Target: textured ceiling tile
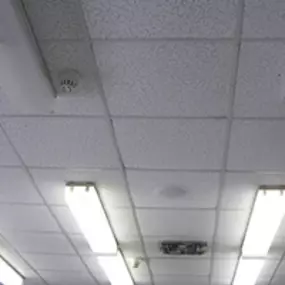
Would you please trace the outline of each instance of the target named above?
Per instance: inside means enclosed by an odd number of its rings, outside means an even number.
[[[49,204],[58,205],[66,205],[64,194],[65,183],[69,181],[86,182],[94,182],[106,207],[125,207],[129,206],[129,202],[126,191],[122,175],[119,171],[105,170],[73,170],[51,169],[30,169],[31,172],[41,192]]]
[[[83,167],[108,167],[117,165],[116,155],[105,120],[95,119],[51,118],[11,118],[4,120],[4,126],[14,144],[27,165],[32,166],[42,166]]]
[[[264,185],[280,185],[284,184],[285,178],[285,174],[279,173],[280,174],[270,173],[228,173],[226,176],[226,182],[222,198],[222,207],[225,209],[245,210],[249,210],[253,202],[255,193],[259,186]]]
[[[284,12],[285,10],[285,2],[281,0],[269,0],[271,1],[263,0],[246,0],[245,3],[244,24],[243,31],[245,37],[268,38],[281,37],[285,37],[285,16]]]
[[[233,0],[227,1],[223,0],[213,1],[192,1],[165,1],[161,0],[157,1],[150,1],[102,0],[83,0],[83,7],[90,33],[92,38],[160,38],[164,37],[168,38],[181,37],[207,37],[211,38],[216,37],[226,37],[233,36],[236,20],[236,5],[237,1]]]
[[[191,239],[204,240],[209,241],[212,237],[214,229],[215,215],[215,211],[208,210],[203,211],[193,210],[188,211],[184,210],[183,211],[175,210],[158,210],[138,209],[137,211],[140,225],[143,235],[148,236],[171,236],[176,237],[183,236],[187,236]]]
[[[210,270],[210,260],[208,259],[190,259],[186,260],[176,259],[151,259],[150,262],[151,267],[155,275],[178,275],[178,277],[182,275],[192,275],[201,276],[208,275]]]
[[[49,284],[54,285],[66,285],[70,284],[75,285],[81,284],[79,285],[98,285],[86,271],[76,271],[78,272],[72,271],[68,271],[64,272],[55,270],[56,271],[46,271],[40,270],[39,273]]]
[[[231,136],[229,154],[228,165],[228,169],[235,170],[272,171],[270,172],[285,171],[285,154],[284,150],[285,138],[285,125],[283,121],[239,121],[234,122]]]
[[[41,203],[43,202],[40,196],[35,189],[31,181],[25,172],[21,169],[16,169],[0,168],[0,179],[1,183],[0,190],[0,202],[9,202],[32,203]]]
[[[168,116],[222,116],[226,114],[229,106],[229,99],[232,58],[234,54],[233,46],[228,43],[196,43],[168,41],[141,43],[128,42],[126,43],[94,42],[94,49],[102,77],[104,88],[111,111],[113,115]]]
[[[135,203],[137,207],[146,207],[199,208],[213,208],[216,206],[219,186],[219,173],[200,173],[165,171],[131,171],[130,169],[127,173],[131,191]]]
[[[0,165],[6,165],[4,166],[10,165],[8,166],[15,165],[20,165],[20,162],[6,138],[1,130],[0,131],[0,157],[1,157],[0,161]]]
[[[68,114],[83,115],[90,114],[100,115],[104,113],[104,109],[102,101],[100,97],[98,81],[98,72],[95,66],[93,52],[90,46],[87,42],[41,42],[40,45],[43,56],[45,60],[55,87],[60,94],[58,98],[55,99],[54,106],[54,114]],[[61,72],[68,69],[75,70],[79,73],[79,85],[76,93],[71,95],[66,95],[61,93],[59,80]]]
[[[285,117],[285,44],[280,42],[254,42],[249,43],[243,43],[241,51],[235,102],[234,110],[235,116],[256,117]]]
[[[23,0],[24,6],[26,10],[33,29],[35,32],[38,39],[78,39],[87,38],[88,32],[85,26],[84,18],[81,9],[80,1],[76,0]]]
[[[203,276],[179,275],[154,275],[155,284],[160,285],[171,285],[175,284],[180,285],[187,285],[191,284],[200,285],[208,285],[209,278],[207,276]]]
[[[241,246],[242,240],[249,216],[249,211],[221,211],[219,215],[219,223],[217,231],[216,241],[215,241],[218,247],[223,250],[223,249],[227,250],[228,248],[234,252]]]
[[[47,208],[43,206],[10,205],[6,205],[2,204],[0,208],[0,228],[3,229],[31,230],[34,231],[59,231],[58,227],[50,213],[48,212]]]
[[[55,253],[62,254],[75,254],[75,253],[71,246],[65,237],[60,234],[54,233],[31,233],[25,232],[15,234],[15,232],[5,232],[5,236],[13,246],[17,248],[20,252],[25,253],[43,253],[52,254],[50,253],[57,254]]]
[[[116,134],[125,165],[129,167],[155,168],[166,169],[220,169],[222,164],[222,159],[225,135],[225,120],[161,120],[130,120],[118,119],[114,121]]]
[[[33,267],[38,270],[47,270],[66,271],[70,270],[71,271],[75,270],[78,271],[84,271],[84,267],[82,263],[79,258],[79,257],[71,255],[54,255],[32,254],[23,254],[24,256]]]

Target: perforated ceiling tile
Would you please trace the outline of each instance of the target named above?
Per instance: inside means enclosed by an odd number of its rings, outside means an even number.
[[[46,166],[55,167],[59,166],[66,167],[108,167],[117,165],[117,158],[105,120],[95,119],[57,118],[45,118],[21,118],[5,119],[4,124],[5,128],[14,144],[27,165],[32,166]]]
[[[234,274],[238,260],[238,258],[229,259],[225,259],[219,258],[220,259],[215,259],[213,262],[213,269],[212,276],[215,284],[220,282],[224,283],[225,282],[229,284],[230,284]]]
[[[243,31],[245,37],[264,38],[276,38],[285,37],[285,23],[284,18],[285,2],[278,0],[269,0],[271,1],[263,0],[246,0],[245,3],[244,24]]]
[[[79,285],[77,284],[84,285],[98,285],[86,271],[71,271],[61,272],[56,270],[54,271],[46,271],[40,270],[39,273],[49,284],[64,285],[72,284],[73,285]]]
[[[285,136],[285,125],[283,121],[239,121],[234,122],[231,136],[229,154],[228,165],[228,169],[235,170],[246,170],[276,172],[281,172],[285,170],[285,154],[284,150]]]
[[[0,165],[10,166],[13,165],[20,165],[20,162],[9,143],[4,135],[4,134],[1,129],[0,132],[0,157],[1,157],[0,161]]]
[[[235,116],[250,117],[285,117],[285,44],[281,42],[251,42],[249,43],[243,43],[241,53],[237,84],[235,103],[234,109]]]
[[[51,215],[48,211],[46,207],[42,206],[20,205],[8,205],[2,204],[0,208],[0,226],[1,230],[6,229],[24,230],[27,231],[31,230],[32,231],[53,231],[57,232],[60,230]]]
[[[91,36],[94,38],[160,38],[164,37],[168,38],[183,37],[225,37],[233,35],[236,21],[236,0],[227,1],[222,0],[216,1],[165,1],[161,0],[157,1],[136,1],[112,0],[106,1],[102,0],[98,1],[88,0],[83,0],[83,6]]]
[[[176,237],[183,236],[187,236],[191,239],[195,239],[202,240],[211,241],[214,229],[215,211],[211,210],[206,210],[202,211],[196,210],[183,211],[175,210],[152,210],[144,209],[146,210],[139,209],[137,211],[141,228],[143,235],[148,236],[171,236]]]
[[[150,262],[151,267],[153,271],[154,275],[192,275],[201,276],[208,275],[210,270],[210,260],[208,259],[199,259],[195,260],[191,259],[186,260],[174,259],[151,259]]]
[[[218,193],[219,181],[219,173],[200,173],[165,171],[127,171],[128,178],[133,198],[137,207],[153,207],[186,208],[213,208],[216,206]]]
[[[112,114],[119,115],[162,116],[222,116],[227,113],[229,105],[231,68],[233,63],[232,58],[234,54],[233,46],[228,43],[203,43],[178,41],[150,42],[121,42],[117,43],[103,42],[94,42],[94,49],[100,70],[105,91]]]
[[[84,19],[81,9],[80,1],[76,0],[61,0],[57,1],[51,0],[23,0],[24,6],[26,10],[33,28],[36,34],[39,39],[78,39],[87,38],[88,32],[85,26]]]
[[[222,165],[222,159],[225,135],[225,120],[219,120],[153,120],[149,119],[133,120],[118,119],[114,121],[116,134],[125,165],[129,167],[172,169],[220,169]]]
[[[41,233],[27,232],[25,233],[5,232],[5,236],[20,252],[25,253],[43,253],[52,254],[50,253],[57,254],[76,254],[67,240],[63,235],[55,233]]]
[[[0,190],[0,202],[7,202],[11,203],[15,202],[24,203],[43,203],[43,202],[40,196],[37,192],[32,183],[28,175],[21,169],[14,169],[0,168],[0,179],[1,183]]]
[[[249,216],[249,211],[221,211],[219,215],[219,223],[217,231],[216,241],[215,241],[220,250],[220,251],[224,251],[231,250],[235,253],[241,245],[243,237],[246,227]]]
[[[222,207],[225,209],[245,210],[249,210],[254,200],[254,195],[258,188],[262,185],[282,185],[285,180],[285,174],[279,173],[280,174],[274,173],[228,173],[226,176],[226,181],[225,186],[222,197]]]
[[[69,181],[86,182],[94,182],[107,208],[114,207],[125,207],[129,206],[129,202],[125,188],[124,182],[120,172],[119,171],[103,170],[70,170],[48,169],[32,169],[31,172],[41,192],[49,204],[66,205],[64,194],[65,192],[65,183]]]
[[[24,254],[24,256],[33,267],[38,270],[46,270],[67,271],[84,271],[84,266],[80,260],[79,257],[71,255],[52,255],[32,254]]]
[[[209,283],[209,278],[206,276],[201,276],[183,275],[154,275],[155,284],[160,285],[171,285],[175,284],[180,285],[187,285],[191,284],[200,285],[208,285]]]

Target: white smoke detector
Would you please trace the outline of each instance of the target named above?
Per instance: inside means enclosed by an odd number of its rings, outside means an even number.
[[[75,94],[79,91],[80,79],[80,74],[75,70],[71,69],[67,69],[62,71],[59,73],[59,92],[62,94]]]

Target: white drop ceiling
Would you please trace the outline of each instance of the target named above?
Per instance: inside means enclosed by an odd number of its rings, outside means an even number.
[[[285,1],[274,0],[77,0],[22,0],[46,64],[54,81],[61,69],[70,68],[78,70],[82,78],[82,88],[78,97],[56,98],[53,115],[40,110],[28,111],[14,108],[9,99],[9,94],[0,94],[0,244],[1,254],[26,277],[25,285],[104,285],[108,282],[64,202],[63,193],[65,181],[93,181],[97,184],[117,238],[126,258],[141,257],[145,260],[138,269],[130,268],[137,285],[231,285],[255,191],[260,184],[285,184],[285,104],[284,98],[285,54]],[[257,285],[280,285],[285,283],[285,221],[276,237]],[[204,257],[164,257],[159,251],[158,242],[164,239],[200,239],[209,242],[210,250]],[[169,197],[163,195],[163,189],[184,189],[185,196]]]

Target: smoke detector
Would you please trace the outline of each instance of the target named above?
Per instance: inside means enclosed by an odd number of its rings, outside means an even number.
[[[66,70],[64,70],[59,73],[59,89],[60,93],[65,94],[72,94],[77,93],[79,88],[80,82],[80,75],[76,70],[68,69]]]

